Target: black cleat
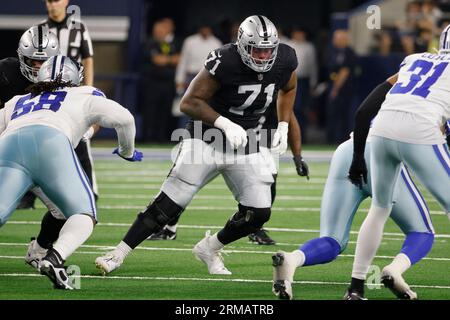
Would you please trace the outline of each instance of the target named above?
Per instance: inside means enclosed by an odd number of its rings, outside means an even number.
[[[352,290],[349,288],[345,294],[343,298],[343,300],[366,300],[368,299],[364,297],[364,294],[354,290]]]
[[[47,276],[53,284],[55,289],[60,289],[73,290],[69,277],[64,266],[64,261],[61,257],[57,251],[53,249],[49,249],[47,254],[42,260],[40,266],[40,273]]]
[[[147,238],[147,240],[175,240],[177,235],[176,236],[176,232],[173,232],[167,229],[168,228],[163,228],[161,231],[154,233]]]
[[[274,245],[277,243],[267,235],[268,231],[264,229],[261,229],[256,232],[251,234],[248,236],[250,241],[254,242],[260,245]]]

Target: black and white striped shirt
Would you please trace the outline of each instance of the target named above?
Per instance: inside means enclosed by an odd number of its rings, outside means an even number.
[[[83,59],[93,56],[93,48],[91,39],[88,30],[82,21],[74,18],[70,15],[67,15],[65,19],[60,22],[56,22],[49,18],[40,24],[49,26],[50,31],[57,35],[59,42],[61,54],[68,56],[79,62]]]

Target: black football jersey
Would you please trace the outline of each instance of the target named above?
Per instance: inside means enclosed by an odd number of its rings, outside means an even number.
[[[0,60],[0,108],[3,108],[4,104],[8,101],[13,97],[17,95],[25,94],[25,89],[33,83],[23,76],[20,70],[20,63],[18,59],[14,57],[10,57]]]
[[[205,62],[205,67],[214,78],[220,83],[220,87],[209,102],[210,106],[218,113],[243,127],[245,129],[255,128],[260,125],[259,121],[261,117],[271,109],[276,108],[278,91],[286,85],[290,78],[293,71],[297,68],[298,62],[294,49],[284,43],[279,45],[277,57],[270,71],[263,73],[259,73],[251,69],[242,62],[240,54],[238,53],[236,44],[228,44],[211,52]]]

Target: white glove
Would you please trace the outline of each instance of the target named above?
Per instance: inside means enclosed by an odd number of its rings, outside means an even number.
[[[220,115],[214,122],[214,126],[222,130],[225,134],[226,138],[232,147],[233,149],[237,149],[241,147],[245,147],[247,143],[247,134],[245,130],[239,125]]]
[[[288,123],[286,122],[280,122],[279,121],[278,126],[273,138],[271,152],[275,153],[280,155],[285,153],[287,149],[288,145]]]

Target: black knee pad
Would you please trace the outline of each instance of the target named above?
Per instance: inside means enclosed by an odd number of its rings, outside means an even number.
[[[164,192],[161,192],[153,202],[149,205],[145,211],[138,214],[138,218],[149,228],[161,228],[165,226],[168,222],[177,217],[182,213],[184,209],[171,200]]]
[[[238,205],[239,211],[233,215],[229,221],[229,223],[233,224],[237,227],[244,229],[248,229],[250,231],[249,233],[255,232],[261,228],[265,222],[267,222],[270,218],[271,212],[271,208],[256,208],[244,206],[240,204]]]

